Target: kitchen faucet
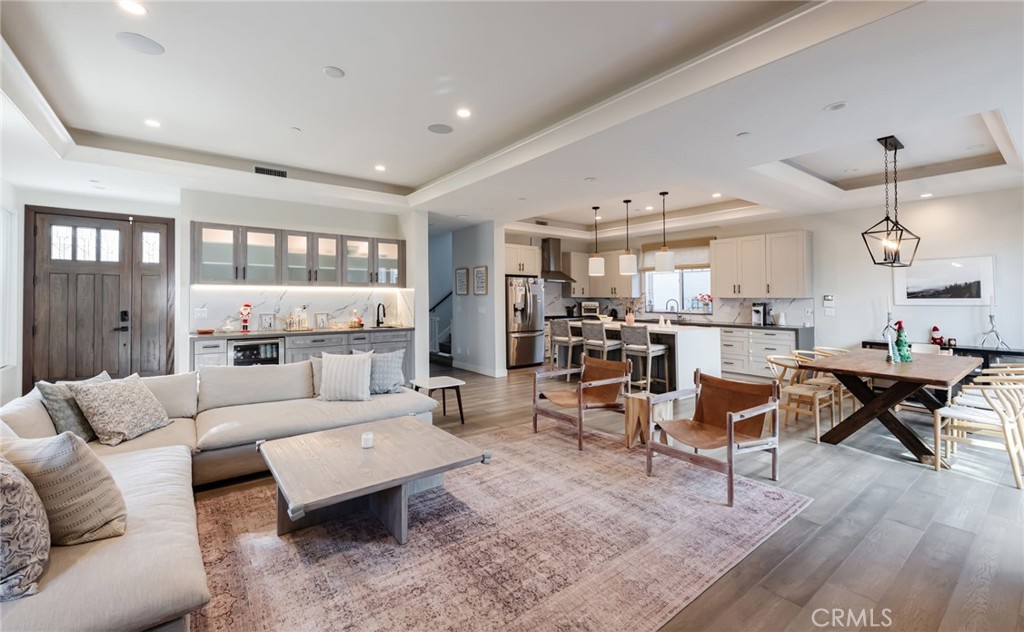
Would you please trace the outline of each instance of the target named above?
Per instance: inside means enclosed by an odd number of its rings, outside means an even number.
[[[384,322],[384,320],[386,317],[386,308],[383,303],[378,303],[376,313],[376,327],[380,328]]]
[[[674,302],[676,306],[675,313],[677,318],[677,322],[681,321],[681,311],[680,304],[678,300],[673,298],[666,301],[665,310],[668,311],[669,309],[669,304]]]

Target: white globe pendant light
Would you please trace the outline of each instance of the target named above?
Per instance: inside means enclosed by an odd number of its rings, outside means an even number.
[[[623,201],[626,205],[626,249],[624,254],[619,256],[619,271],[621,275],[633,276],[638,273],[637,257],[629,250],[629,205],[632,201],[627,199]]]
[[[592,207],[594,211],[594,240],[595,242],[593,255],[588,260],[588,272],[589,276],[604,276],[604,258],[600,256],[598,252],[597,231],[597,213],[599,206]]]
[[[673,272],[675,268],[675,254],[667,248],[666,235],[666,216],[665,203],[668,192],[662,192],[658,195],[661,195],[663,204],[663,243],[660,251],[655,254],[655,272]]]

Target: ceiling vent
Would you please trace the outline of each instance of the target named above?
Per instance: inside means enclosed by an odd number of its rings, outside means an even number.
[[[287,178],[288,176],[287,171],[281,169],[277,169],[255,165],[254,168],[254,172],[257,174],[272,176],[282,178]]]
[[[543,220],[535,220],[535,225],[548,226],[550,222]]]

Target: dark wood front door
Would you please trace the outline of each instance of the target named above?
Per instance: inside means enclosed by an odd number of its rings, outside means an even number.
[[[133,218],[115,215],[26,207],[26,225],[33,227],[26,251],[26,302],[25,372],[22,389],[28,391],[37,380],[83,379],[105,370],[115,379],[137,372],[141,375],[158,375],[173,372],[173,314],[172,249],[173,221],[160,218]]]

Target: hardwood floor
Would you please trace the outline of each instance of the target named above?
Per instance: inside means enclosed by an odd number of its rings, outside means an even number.
[[[783,429],[780,486],[812,497],[815,502],[720,579],[664,627],[664,631],[799,630],[875,629],[998,632],[1024,629],[1024,493],[1015,488],[1006,454],[970,446],[962,448],[950,471],[936,472],[912,459],[899,442],[875,421],[839,446],[814,444],[811,423],[805,419],[798,427]],[[435,414],[434,424],[456,435],[469,435],[530,421],[533,369],[515,370],[507,378],[495,379],[442,366],[432,366],[432,375],[453,375],[467,382],[463,390],[466,424],[460,425],[456,406],[450,406],[447,417]],[[771,484],[769,456],[750,455],[737,460],[738,473]],[[622,435],[623,415],[603,412],[588,427]],[[900,414],[930,444],[931,417],[905,411]],[[551,431],[557,422],[541,420],[542,428]],[[832,626],[833,609],[844,617]]]

